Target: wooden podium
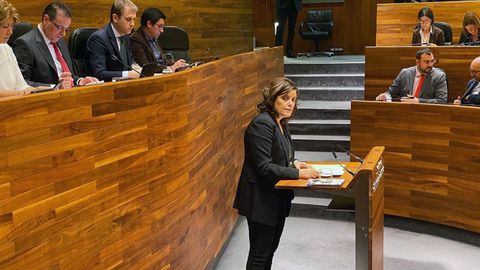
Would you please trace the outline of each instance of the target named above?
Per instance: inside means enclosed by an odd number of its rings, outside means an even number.
[[[383,270],[383,255],[384,201],[384,188],[383,175],[384,171],[383,158],[384,146],[375,146],[370,150],[363,163],[355,162],[351,162],[343,163],[346,167],[355,173],[354,177],[345,171],[342,177],[346,181],[340,186],[307,186],[307,179],[289,180],[282,180],[277,183],[276,188],[281,189],[311,189],[352,198],[355,200],[355,246],[356,270]],[[311,162],[309,163],[330,164],[337,164],[333,162]]]

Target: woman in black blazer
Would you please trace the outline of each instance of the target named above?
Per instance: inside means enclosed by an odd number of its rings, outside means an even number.
[[[273,255],[278,246],[286,218],[289,214],[292,200],[294,195],[292,190],[277,190],[273,187],[280,179],[318,178],[319,172],[313,169],[307,164],[294,159],[294,149],[287,124],[288,120],[296,110],[297,94],[297,89],[293,82],[286,78],[279,78],[272,81],[269,87],[263,90],[264,101],[256,106],[259,113],[251,122],[246,129],[244,137],[245,158],[234,203],[234,208],[238,209],[238,214],[246,216],[248,222],[250,247],[246,269],[271,269]]]

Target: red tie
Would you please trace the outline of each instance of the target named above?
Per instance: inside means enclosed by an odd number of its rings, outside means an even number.
[[[67,64],[66,64],[65,60],[62,55],[58,47],[57,43],[52,43],[56,56],[63,70],[63,72],[70,72],[70,71]]]
[[[418,97],[423,84],[425,78],[425,74],[421,74],[420,77],[417,87],[414,94],[415,97]]]

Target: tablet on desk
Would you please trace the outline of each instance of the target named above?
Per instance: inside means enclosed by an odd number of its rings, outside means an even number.
[[[60,81],[52,87],[48,88],[44,88],[32,90],[30,93],[33,94],[38,93],[51,91],[58,90],[60,88],[62,81]]]

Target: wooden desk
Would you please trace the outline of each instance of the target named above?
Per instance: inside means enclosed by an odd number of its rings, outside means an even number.
[[[366,47],[365,84],[365,100],[374,100],[377,95],[386,91],[398,74],[402,68],[413,66],[415,65],[415,53],[421,47],[406,46],[402,47]],[[471,76],[469,71],[470,63],[475,57],[480,56],[480,47],[469,47],[452,46],[448,47],[430,47],[435,57],[438,61],[434,66],[444,70],[447,74],[448,86],[448,101],[451,102],[464,93],[466,89],[466,85]]]
[[[283,53],[281,47],[233,56],[174,74],[5,99],[0,102],[0,269],[210,269],[238,219],[232,205],[243,160],[243,130],[256,113],[255,105],[261,98],[260,90],[274,77],[283,76]]]
[[[346,171],[342,176],[345,180],[341,187],[321,186],[316,186],[308,187],[306,179],[290,180],[284,180],[280,181],[276,184],[276,188],[281,189],[311,189],[352,198],[355,200],[355,260],[356,270],[383,270],[383,254],[384,202],[383,198],[384,194],[383,174],[384,170],[383,161],[383,155],[384,147],[380,146],[375,146],[369,152],[362,164],[355,162],[344,163],[346,167],[356,172],[354,178]],[[333,162],[314,162],[312,163],[331,164]]]
[[[433,10],[434,16],[436,22],[446,22],[451,25],[453,36],[453,44],[458,44],[459,39],[463,26],[463,19],[466,12],[471,11],[477,13],[480,17],[480,7],[477,1],[459,1],[455,2],[430,2],[415,3],[377,4],[376,46],[394,46],[411,45],[413,31],[418,22],[417,16],[420,9],[424,7],[429,7]]]
[[[412,104],[353,101],[351,115],[351,152],[360,156],[365,155],[373,145],[385,145],[385,213],[443,224],[480,233],[480,151],[479,132],[480,108],[449,105]]]

